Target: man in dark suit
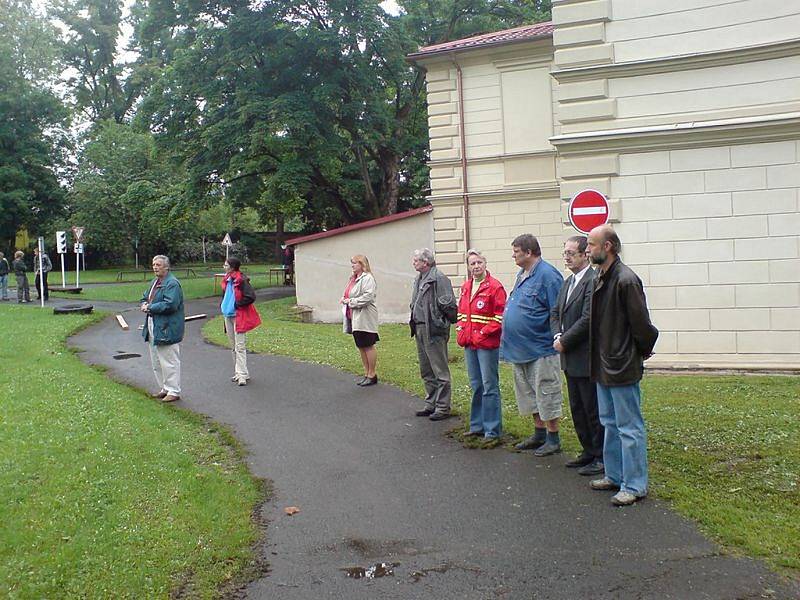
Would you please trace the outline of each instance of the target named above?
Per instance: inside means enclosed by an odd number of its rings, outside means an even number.
[[[565,464],[570,468],[577,468],[580,475],[596,475],[604,473],[603,456],[603,445],[604,431],[598,416],[598,406],[596,386],[590,379],[589,352],[590,354],[589,337],[590,306],[595,274],[591,267],[587,253],[587,238],[583,236],[573,236],[566,241],[563,254],[566,266],[573,274],[564,281],[555,306],[551,312],[551,328],[554,338],[553,346],[560,354],[562,368],[566,376],[572,418],[576,433],[583,449],[580,455]]]

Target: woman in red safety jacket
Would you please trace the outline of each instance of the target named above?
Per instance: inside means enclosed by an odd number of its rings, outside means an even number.
[[[507,295],[503,285],[487,271],[485,258],[478,250],[470,249],[467,256],[467,262],[470,278],[462,285],[458,309],[457,334],[457,343],[465,349],[465,360],[473,393],[471,407],[470,426],[464,437],[483,436],[486,445],[496,445],[502,432],[502,422],[498,367],[503,314]]]
[[[230,380],[241,386],[245,386],[250,378],[247,367],[246,348],[246,333],[261,324],[261,319],[253,304],[256,298],[254,290],[247,277],[240,271],[241,263],[238,258],[229,257],[223,266],[226,274],[221,284],[223,292],[223,299],[221,305],[221,309],[224,319],[225,330],[230,341],[234,362],[234,374]]]

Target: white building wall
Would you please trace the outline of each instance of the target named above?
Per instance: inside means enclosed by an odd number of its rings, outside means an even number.
[[[790,365],[800,364],[800,197],[800,141],[786,141],[657,152],[621,154],[619,176],[611,180],[611,195],[619,200],[622,222],[615,226],[624,244],[623,259],[643,278],[653,319],[661,331],[653,365],[677,362]]]
[[[710,0],[678,0],[667,2],[660,0],[611,0],[611,19],[607,27],[607,41],[613,44],[615,62],[638,61],[687,54],[725,50],[795,39],[800,28],[800,10],[796,2],[784,0],[746,0],[732,1]]]
[[[413,281],[416,274],[411,264],[413,250],[424,247],[433,248],[432,212],[428,212],[395,221],[298,244],[295,251],[296,291],[297,303],[313,308],[312,318],[316,321],[327,322],[342,322],[340,299],[352,272],[350,262],[352,256],[359,254],[367,256],[378,286],[377,305],[380,322],[407,322]]]

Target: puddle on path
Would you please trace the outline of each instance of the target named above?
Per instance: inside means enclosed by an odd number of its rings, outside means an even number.
[[[396,562],[390,563],[381,562],[365,567],[356,566],[343,568],[339,569],[344,572],[348,578],[359,579],[372,579],[394,575],[394,569],[400,564]]]
[[[113,356],[114,360],[124,360],[128,359],[141,357],[141,354],[135,353],[121,353]]]

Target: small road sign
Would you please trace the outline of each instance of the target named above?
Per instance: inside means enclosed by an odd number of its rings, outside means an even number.
[[[82,238],[82,235],[85,229],[85,227],[74,226],[71,228],[76,241],[76,242],[80,242]]]
[[[610,213],[608,199],[601,193],[595,190],[588,189],[578,192],[570,201],[568,213],[570,222],[575,229],[581,233],[588,234],[593,228],[607,223],[610,217]]]
[[[221,243],[226,246],[232,246],[233,244],[229,233],[226,233],[226,234]]]

